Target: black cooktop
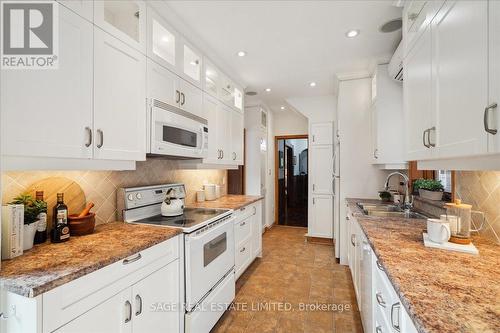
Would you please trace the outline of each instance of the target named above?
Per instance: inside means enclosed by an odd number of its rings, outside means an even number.
[[[157,215],[139,220],[133,222],[136,223],[141,223],[174,227],[189,228],[205,222],[229,211],[225,209],[217,209],[195,208],[185,208],[183,214],[178,216],[168,217],[160,215]]]

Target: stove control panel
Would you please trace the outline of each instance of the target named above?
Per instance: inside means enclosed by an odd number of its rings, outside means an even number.
[[[118,189],[117,200],[117,206],[119,207],[119,211],[153,205],[161,203],[165,198],[166,194],[169,189],[173,190],[172,196],[184,200],[186,195],[185,187],[184,184],[168,184],[164,185],[158,185],[141,187],[125,188]]]

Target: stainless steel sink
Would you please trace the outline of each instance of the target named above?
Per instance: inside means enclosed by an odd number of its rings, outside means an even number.
[[[403,211],[400,207],[395,205],[389,204],[383,204],[365,203],[361,202],[356,204],[362,209],[364,214],[369,216],[384,217],[411,218],[409,219],[426,219],[427,216],[417,212],[412,211],[408,212]]]

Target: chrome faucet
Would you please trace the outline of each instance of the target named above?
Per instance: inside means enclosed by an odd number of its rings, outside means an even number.
[[[413,202],[411,201],[410,200],[409,185],[410,181],[407,175],[400,172],[392,172],[387,176],[385,184],[385,190],[386,192],[389,188],[389,182],[392,177],[392,176],[397,175],[402,177],[404,181],[405,191],[404,201],[402,205],[405,211],[405,212],[409,212],[411,210]]]

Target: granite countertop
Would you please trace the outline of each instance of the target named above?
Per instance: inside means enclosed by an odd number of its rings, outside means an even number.
[[[64,243],[52,243],[48,242],[38,245],[21,256],[1,262],[0,283],[6,290],[27,297],[34,297],[125,258],[180,234],[182,230],[175,228],[159,228],[155,226],[139,225],[120,222],[113,222],[97,226],[94,233],[90,235],[75,237]]]
[[[426,221],[422,219],[385,218],[365,216],[355,202],[371,202],[364,199],[346,199],[353,216],[356,218],[401,300],[419,332],[500,332],[500,265],[499,246],[483,237],[473,237],[473,242],[479,251],[479,256],[474,255],[424,247],[422,233],[426,226]]]
[[[188,206],[194,208],[217,208],[230,209],[237,210],[244,207],[256,202],[264,198],[263,196],[236,195],[226,195],[212,201],[197,202],[189,204]]]

